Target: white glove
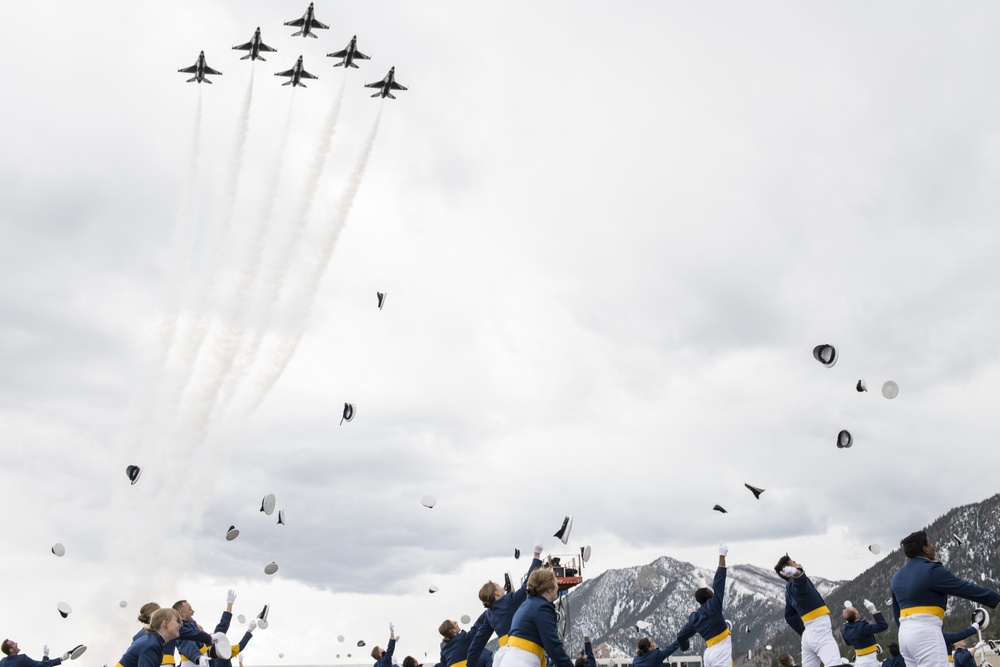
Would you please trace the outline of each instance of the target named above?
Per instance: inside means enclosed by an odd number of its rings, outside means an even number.
[[[977,632],[980,630],[980,625],[978,621],[974,621],[971,623],[971,627],[975,628]]]
[[[392,635],[394,635],[394,625],[391,621],[389,625],[390,633]]]
[[[44,659],[49,657],[49,649],[48,645],[44,645],[43,648],[43,655]]]
[[[974,650],[977,650],[988,645],[986,641],[980,641],[975,645]]]
[[[877,611],[876,607],[873,602],[867,599],[864,599],[863,603],[865,607],[870,613],[874,615]]]
[[[584,624],[580,624],[579,627],[581,633],[583,637],[589,638],[590,634],[588,626]]]
[[[229,588],[227,598],[227,604],[232,604],[234,603],[236,598],[236,594],[234,590]]]
[[[71,657],[71,653],[70,652],[66,652],[61,656],[61,660],[64,662],[69,661]]]
[[[540,556],[543,550],[543,546],[541,542],[536,542],[534,546],[534,557],[537,558]]]
[[[783,577],[790,578],[795,577],[799,571],[798,569],[789,565],[784,566],[780,573]]]
[[[210,659],[208,655],[201,655],[197,660],[196,664],[200,667],[209,667],[210,663]]]
[[[719,555],[723,557],[727,556],[728,552],[728,546],[722,543],[720,543],[719,548]]]
[[[246,632],[252,633],[257,627],[257,625],[256,620],[253,620],[247,625]]]

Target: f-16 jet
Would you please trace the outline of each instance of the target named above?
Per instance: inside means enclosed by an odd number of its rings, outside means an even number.
[[[259,59],[266,62],[266,59],[261,56],[259,52],[276,52],[277,50],[263,43],[261,39],[261,30],[258,26],[251,40],[251,41],[244,44],[232,47],[235,50],[240,50],[249,51],[248,54],[240,58],[242,60],[249,59],[254,60]]]
[[[290,77],[290,80],[282,84],[284,86],[290,85],[294,87],[296,86],[307,87],[301,81],[302,78],[313,79],[319,78],[304,70],[303,63],[303,57],[300,55],[295,65],[292,69],[281,72],[275,73],[276,76],[283,76]]]
[[[381,96],[383,98],[388,97],[396,100],[394,95],[389,91],[394,90],[407,90],[407,88],[399,84],[395,81],[394,74],[395,68],[393,66],[381,81],[366,84],[365,87],[372,88],[380,88],[381,90],[370,97],[377,97]]]
[[[304,37],[309,36],[314,38],[318,37],[311,31],[314,29],[329,29],[329,26],[322,23],[314,18],[314,3],[311,2],[302,18],[287,22],[283,25],[296,27],[300,27],[300,30],[291,35],[296,36],[302,35]]]
[[[344,58],[341,62],[335,64],[334,67],[342,66],[358,68],[358,65],[354,64],[354,59],[367,60],[371,58],[357,50],[356,45],[357,37],[354,35],[345,49],[337,52],[327,54],[328,57],[337,58]]]
[[[187,82],[208,83],[214,83],[205,76],[208,75],[222,75],[222,72],[211,68],[207,65],[204,51],[201,51],[199,56],[195,64],[186,68],[181,68],[177,71],[185,73],[194,73],[195,76],[187,80]]]

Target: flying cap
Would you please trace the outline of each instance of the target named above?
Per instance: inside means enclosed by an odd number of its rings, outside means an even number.
[[[891,606],[892,604],[892,597],[886,599],[885,604],[887,606]]]
[[[755,497],[755,498],[759,500],[760,496],[766,489],[756,487],[746,483],[744,485],[747,489],[751,491]]]
[[[589,545],[581,548],[581,558],[584,563],[588,562],[591,556],[592,551]]]
[[[845,609],[852,607],[853,605],[850,600],[845,600],[843,604]]]
[[[827,344],[822,344],[814,347],[813,354],[814,358],[828,368],[832,367],[836,364],[838,357],[837,351],[833,345]]]
[[[468,624],[471,620],[470,616],[468,615],[462,615],[459,620],[463,624]]]
[[[769,645],[765,645],[765,649],[769,651],[772,650],[772,646],[768,644]]]
[[[268,625],[269,605],[265,604],[262,610],[256,618],[258,619],[257,622],[258,628],[267,629]]]
[[[875,543],[872,544],[868,546],[868,550],[872,553],[877,555],[879,554],[881,550],[879,544]]]
[[[278,571],[278,565],[273,561],[266,565],[264,569],[265,574],[271,575]]]
[[[421,502],[424,507],[429,508],[433,508],[436,504],[436,499],[432,496],[426,495],[421,498]]]
[[[560,528],[554,534],[554,536],[560,539],[564,545],[568,543],[569,538],[572,527],[573,515],[567,515],[564,519]]]
[[[647,621],[641,620],[636,622],[636,628],[641,631],[645,631],[651,628],[651,624]]]
[[[234,540],[238,536],[240,531],[233,525],[231,525],[226,534],[226,541],[230,541]]]
[[[430,585],[428,591],[432,594],[438,592],[439,590],[438,586],[434,585]]]
[[[344,636],[342,635],[338,635],[337,637],[337,641],[343,643],[345,640]]]
[[[961,545],[965,542],[956,534],[958,533],[953,533],[953,536],[952,536],[959,545]]]
[[[380,311],[383,307],[387,296],[387,292],[383,293],[384,292],[377,292],[377,306]]]
[[[357,646],[359,647],[363,647],[367,644],[365,644],[364,640],[360,640],[357,642]]]
[[[279,510],[277,524],[280,525],[284,525],[286,524],[285,519],[285,515],[284,510]]]
[[[860,393],[863,392],[867,392],[867,387],[865,383],[863,378],[858,380],[858,382],[856,386],[856,391]]]
[[[747,651],[747,660],[751,660],[752,658],[752,649]]]
[[[882,648],[880,644],[876,644],[876,653],[881,653],[883,649]]]
[[[51,552],[58,557],[61,557],[65,555],[65,549],[64,545],[60,543],[57,543],[51,547]]]
[[[355,406],[351,403],[345,403],[344,405],[342,418],[340,424],[342,425],[345,420],[349,422],[353,420],[355,413]]]
[[[509,593],[513,590],[511,577],[509,572],[505,572],[504,579],[504,591]]]
[[[126,608],[127,606],[127,602],[126,600],[122,600],[119,602],[119,606],[122,608]]]
[[[141,467],[134,465],[128,465],[126,469],[126,473],[129,480],[132,485],[136,484],[141,475]]]
[[[67,618],[70,613],[72,613],[72,607],[68,603],[60,601],[57,605],[57,609],[62,618]]]
[[[260,511],[267,515],[271,515],[275,508],[275,498],[274,494],[268,494],[263,498],[261,506]]]
[[[838,435],[837,442],[837,448],[850,448],[853,444],[853,438],[849,431],[845,430],[841,430]]]
[[[898,384],[894,381],[890,380],[884,383],[882,387],[882,392],[883,396],[887,399],[893,399],[898,396],[899,390]]]
[[[990,620],[990,616],[988,610],[984,607],[977,607],[974,611],[972,617],[972,622],[979,622],[979,629],[984,629],[989,626]]]
[[[278,657],[280,658],[284,658],[284,654],[282,653],[278,653]]]
[[[727,510],[720,505],[716,504],[715,506],[714,504],[713,510],[722,513],[728,513]]]
[[[520,550],[517,548],[515,548],[514,551],[514,557],[515,559],[519,559],[520,557]]]
[[[221,632],[212,633],[212,651],[216,659],[229,660],[232,658],[232,645],[225,634]]]
[[[246,619],[245,615],[241,614],[240,613],[237,617],[237,621],[241,624],[242,624],[246,623]]]
[[[87,648],[86,646],[81,644],[82,645],[78,645],[69,651],[70,657],[73,660],[75,660],[81,656],[86,652]]]
[[[751,630],[750,626],[746,624],[745,629],[746,634],[749,634]]]

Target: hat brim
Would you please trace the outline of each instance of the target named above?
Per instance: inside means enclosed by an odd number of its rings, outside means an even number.
[[[71,660],[76,660],[86,652],[87,648],[85,645],[78,645],[69,652]]]

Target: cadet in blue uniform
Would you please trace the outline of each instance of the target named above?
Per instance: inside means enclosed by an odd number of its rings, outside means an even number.
[[[788,625],[801,636],[801,651],[802,667],[819,667],[821,662],[827,667],[842,664],[843,660],[833,635],[829,609],[815,587],[805,574],[801,566],[786,554],[776,563],[775,570],[779,576],[787,582],[785,596],[786,603],[784,617]]]
[[[906,667],[906,664],[901,655],[898,643],[893,642],[889,644],[888,649],[891,656],[881,663],[881,667]]]
[[[633,659],[633,667],[656,667],[660,665],[675,652],[679,649],[679,645],[677,641],[662,649],[658,648],[655,642],[652,638],[647,636],[639,640],[635,657]]]
[[[527,598],[514,615],[507,645],[508,649],[497,663],[496,667],[546,667],[548,657],[555,667],[574,667],[573,662],[567,654],[558,635],[556,610],[553,603],[558,597],[558,583],[552,569],[536,569],[529,577],[526,588]]]
[[[210,663],[210,659],[206,654],[211,646],[211,636],[203,632],[193,617],[194,611],[189,602],[181,599],[172,606],[182,617],[182,626],[180,634],[175,643],[177,650],[180,654],[182,664],[188,662],[196,663],[207,667]],[[227,605],[215,629],[215,633],[227,633],[232,619],[232,609],[236,595],[234,589],[229,589],[227,595]],[[199,642],[190,639],[193,634],[202,635],[208,639],[207,644],[203,641]],[[174,647],[168,643],[165,647],[165,661],[167,651],[173,656]],[[199,644],[206,645],[206,648],[201,648]]]
[[[584,648],[584,656],[578,657],[573,665],[576,667],[598,667],[592,648],[589,630],[586,625],[580,625],[580,629],[583,636]]]
[[[479,592],[479,597],[486,610],[480,618],[482,622],[477,621],[478,627],[472,638],[468,651],[467,660],[470,661],[479,656],[494,632],[498,637],[499,649],[494,657],[495,662],[506,645],[511,624],[515,612],[526,598],[527,577],[542,565],[540,558],[543,547],[541,543],[535,543],[532,561],[523,583],[516,591],[506,593],[501,585],[491,581],[484,585]]]
[[[442,642],[440,646],[441,656],[441,662],[444,667],[467,667],[467,657],[472,638],[484,621],[485,613],[478,618],[470,632],[461,629],[457,622],[450,620],[444,621],[439,627],[439,631],[442,637]],[[483,650],[476,661],[468,667],[491,667],[493,663],[493,654],[487,650]]]
[[[727,546],[720,543],[718,565],[711,589],[701,588],[695,592],[695,599],[702,606],[696,611],[691,613],[686,624],[682,627],[677,636],[677,643],[681,650],[687,651],[690,647],[689,639],[697,633],[706,641],[706,648],[702,658],[704,667],[733,667],[732,646],[729,629],[722,611],[727,571],[726,564]]]
[[[34,660],[24,654],[20,653],[18,643],[9,639],[5,639],[0,645],[0,650],[6,657],[0,660],[1,667],[52,667],[70,659],[70,653],[65,653],[61,657],[53,659],[49,659],[47,646],[45,647],[43,660],[39,661]]]
[[[874,624],[861,620],[858,610],[854,607],[850,607],[844,610],[843,615],[845,622],[841,628],[841,635],[845,643],[854,648],[856,656],[855,667],[878,667],[877,648],[875,635],[888,630],[888,623],[884,617],[870,600],[864,599],[864,606],[873,616]]]
[[[935,560],[936,551],[925,531],[916,531],[900,541],[908,561],[892,575],[891,584],[894,616],[899,627],[899,639],[900,651],[908,667],[949,667],[947,651],[942,635],[942,628],[948,595],[960,597],[994,608],[1000,603],[1000,594],[956,577]]]
[[[167,642],[175,640],[179,636],[181,625],[180,615],[175,609],[158,609],[152,614],[147,634],[134,641],[115,667],[159,667],[163,654],[163,647]]]
[[[373,667],[392,667],[392,658],[394,651],[396,639],[394,633],[394,626],[390,622],[390,637],[386,649],[382,649],[376,645],[372,650],[371,655],[376,661]]]
[[[953,652],[951,656],[955,667],[977,667],[975,659],[967,648],[965,640],[957,640],[953,646]]]

